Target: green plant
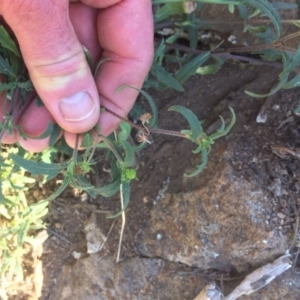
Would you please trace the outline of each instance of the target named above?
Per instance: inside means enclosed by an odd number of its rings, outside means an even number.
[[[130,113],[140,120],[141,126],[127,120],[106,108],[102,108],[117,117],[122,121],[118,130],[106,138],[101,133],[101,128],[96,127],[83,135],[81,146],[78,139],[74,150],[68,148],[63,140],[56,142],[60,134],[60,127],[50,124],[40,139],[50,135],[49,149],[41,154],[28,153],[19,146],[1,145],[0,176],[0,211],[1,279],[3,284],[6,272],[10,268],[13,273],[22,279],[22,251],[24,242],[30,243],[32,232],[45,226],[41,218],[46,215],[48,203],[61,194],[68,185],[87,192],[94,198],[98,195],[109,197],[120,192],[121,210],[109,218],[122,217],[123,229],[125,224],[125,211],[130,199],[130,182],[137,179],[134,153],[149,143],[149,134],[165,134],[187,139],[196,145],[195,154],[200,154],[200,163],[193,172],[184,175],[189,177],[197,175],[205,168],[210,150],[216,139],[228,134],[235,122],[234,110],[230,108],[232,116],[231,122],[227,125],[221,116],[221,126],[216,132],[209,135],[203,131],[202,123],[192,111],[181,106],[173,106],[169,110],[179,113],[188,120],[189,128],[178,132],[157,128],[158,112],[154,101],[147,93],[140,91],[147,100],[151,109],[147,111],[136,105]],[[272,4],[267,1],[251,0],[204,0],[194,1],[189,8],[184,0],[152,0],[155,11],[155,28],[158,33],[163,29],[171,29],[169,36],[156,41],[157,46],[154,61],[147,80],[143,89],[154,88],[158,89],[171,88],[184,92],[184,83],[194,74],[215,74],[226,60],[231,59],[263,64],[282,68],[277,86],[267,95],[258,95],[252,92],[247,93],[254,97],[264,97],[275,92],[281,88],[291,88],[299,85],[300,80],[298,66],[300,59],[300,49],[291,49],[283,46],[286,39],[298,36],[298,32],[293,35],[282,37],[282,21],[277,10],[294,8],[290,4],[282,3]],[[3,76],[3,81],[0,85],[0,92],[4,92],[7,110],[4,121],[0,126],[0,142],[5,132],[12,133],[15,129],[25,138],[27,137],[13,121],[14,113],[21,108],[29,92],[34,90],[17,46],[2,26],[0,26],[0,72]],[[246,30],[254,34],[263,43],[258,45],[233,49],[219,49],[219,45],[215,45],[214,50],[197,50],[197,37],[199,29],[210,26],[209,22],[200,20],[197,14],[204,3],[211,4],[227,5],[230,12],[239,14]],[[43,184],[60,174],[64,177],[58,190],[49,197],[37,203],[28,203],[23,193],[28,189],[28,185],[33,184],[38,176],[43,175]],[[95,149],[101,149],[106,152],[106,158],[110,165],[110,183],[101,187],[96,187],[86,179],[85,175],[93,170]],[[136,145],[128,141],[133,127],[139,131],[140,144]],[[231,52],[247,52],[259,54],[261,58],[235,55]],[[189,46],[180,45],[178,41],[181,36],[185,36]],[[299,26],[299,20],[284,20],[289,23]],[[57,160],[57,155],[64,153],[64,160]],[[86,56],[91,65],[90,55],[86,49]],[[296,73],[295,77],[289,80],[291,73]],[[79,151],[79,146],[84,147],[84,151]],[[119,89],[134,87],[123,86]],[[172,72],[167,67],[170,63]],[[282,59],[282,64],[277,61]]]

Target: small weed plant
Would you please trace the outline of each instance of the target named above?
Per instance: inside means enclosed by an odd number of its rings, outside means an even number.
[[[19,145],[1,145],[0,174],[0,247],[1,271],[0,275],[1,291],[0,297],[5,298],[5,287],[8,273],[22,281],[22,259],[24,243],[32,243],[35,231],[46,227],[41,219],[46,215],[49,202],[59,196],[69,185],[87,193],[94,199],[99,195],[110,197],[119,192],[121,201],[121,210],[109,218],[121,217],[125,225],[125,211],[130,199],[130,183],[137,178],[134,155],[149,143],[149,134],[164,134],[186,139],[195,144],[194,154],[200,154],[200,160],[194,171],[184,175],[188,177],[197,175],[203,171],[208,161],[208,155],[215,140],[228,134],[235,122],[235,112],[230,106],[231,120],[227,125],[221,116],[221,127],[215,132],[209,135],[203,130],[202,123],[192,111],[182,106],[173,106],[168,109],[178,113],[187,120],[188,127],[178,132],[157,128],[158,113],[155,103],[149,94],[140,91],[142,96],[146,98],[149,104],[149,111],[135,105],[131,113],[139,122],[135,123],[123,118],[106,108],[101,107],[121,120],[120,127],[110,136],[102,136],[99,126],[84,134],[80,145],[78,136],[75,149],[70,149],[62,138],[58,140],[61,130],[57,125],[51,123],[40,138],[50,137],[49,149],[42,153],[31,153],[26,151]],[[282,37],[283,23],[295,24],[296,28],[300,26],[300,20],[280,20],[280,10],[294,9],[295,5],[282,2],[271,3],[265,0],[203,0],[193,1],[171,0],[153,0],[156,37],[156,50],[153,64],[143,89],[153,88],[158,89],[171,88],[183,92],[185,82],[193,75],[215,74],[226,60],[236,60],[245,61],[255,64],[264,64],[282,68],[277,85],[268,94],[260,95],[252,91],[245,91],[252,97],[265,97],[283,88],[292,88],[300,85],[300,76],[298,67],[300,59],[300,48],[294,49],[283,46],[286,40],[300,36],[299,32]],[[9,35],[3,26],[0,26],[0,72],[3,78],[0,89],[4,93],[6,110],[3,122],[0,126],[0,142],[6,132],[11,135],[15,130],[25,139],[26,136],[14,121],[14,114],[21,109],[29,92],[35,91],[14,38]],[[255,45],[231,49],[222,49],[220,45],[214,45],[212,49],[198,50],[198,31],[212,27],[208,20],[200,20],[199,13],[204,5],[225,5],[231,13],[238,14],[245,30],[256,36],[259,43]],[[94,154],[98,148],[106,152],[106,158],[110,165],[110,184],[98,187],[94,186],[85,175],[92,171],[95,163]],[[51,196],[36,203],[27,203],[25,192],[38,181],[43,184],[59,175],[63,178],[58,189]],[[133,128],[138,130],[139,143],[133,144],[129,140]],[[188,45],[179,44],[183,36]],[[177,70],[172,72],[166,69],[170,65]],[[86,49],[87,61],[91,61],[89,53]],[[122,86],[119,89],[136,87]],[[242,56],[246,53],[255,55]]]

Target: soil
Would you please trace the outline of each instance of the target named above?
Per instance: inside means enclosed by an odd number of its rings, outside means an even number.
[[[267,94],[277,81],[279,70],[263,66],[252,66],[245,63],[226,62],[217,74],[191,78],[184,86],[186,92],[180,93],[170,90],[149,92],[156,101],[159,112],[159,128],[180,130],[187,125],[184,119],[175,113],[167,111],[171,105],[182,105],[191,109],[200,119],[205,120],[203,127],[209,131],[218,127],[218,116],[230,117],[228,106],[234,107],[237,117],[237,122],[230,134],[225,138],[218,140],[212,149],[207,169],[197,177],[192,179],[184,179],[183,174],[192,169],[200,161],[200,157],[192,154],[193,146],[190,142],[173,137],[157,135],[153,136],[153,143],[137,155],[138,179],[131,186],[131,199],[126,212],[126,223],[121,252],[121,262],[129,262],[135,259],[144,258],[161,259],[166,262],[171,262],[163,254],[151,255],[142,244],[146,243],[144,234],[151,232],[151,219],[160,202],[165,201],[166,195],[176,195],[180,193],[192,193],[214,180],[213,174],[219,171],[214,161],[218,161],[220,170],[222,169],[224,151],[232,144],[228,161],[236,176],[261,189],[265,195],[269,210],[262,213],[263,217],[256,220],[257,229],[266,226],[279,237],[284,237],[286,242],[283,248],[296,253],[299,245],[295,242],[296,226],[300,204],[300,159],[300,117],[294,113],[299,101],[300,89],[279,92],[272,97],[255,99],[245,95],[245,90]],[[107,198],[99,197],[95,200],[83,193],[69,189],[50,204],[49,213],[45,220],[48,225],[48,239],[44,242],[42,259],[44,279],[41,300],[60,299],[56,294],[65,266],[76,267],[78,261],[87,258],[86,224],[92,221],[101,229],[103,241],[107,238],[103,247],[96,255],[100,258],[107,257],[115,261],[120,237],[121,217],[113,220],[106,217],[121,210],[118,197]],[[193,299],[200,290],[197,276],[201,273],[209,280],[214,279],[221,285],[221,276],[225,280],[224,289],[228,293],[236,283],[236,277],[241,275],[233,265],[221,260],[208,269],[174,259],[175,264],[168,267],[168,271],[177,274],[187,273],[195,277],[189,277],[189,289],[183,289],[174,299]],[[109,177],[102,153],[98,152],[96,158],[99,162],[90,178],[97,186],[105,183]],[[299,299],[300,287],[294,285],[285,299]],[[241,299],[284,299],[272,291],[273,296],[260,296],[246,297]],[[124,298],[105,297],[96,299],[151,299],[145,296],[124,296]],[[299,273],[299,263],[293,255],[295,267],[289,274],[291,279]],[[246,274],[255,267],[255,263],[245,261],[249,268],[242,267],[242,274]],[[31,299],[25,290],[10,299]],[[261,266],[270,260],[257,260],[256,266]],[[235,214],[243,213],[242,208],[237,207]],[[152,299],[170,299],[167,295]],[[139,99],[140,105],[147,106],[143,99]],[[164,217],[159,221],[164,225]],[[275,286],[281,284],[280,279]]]
[[[160,114],[159,121],[159,128],[178,130],[186,126],[184,119],[173,113],[167,111],[168,107],[175,104],[185,105],[194,111],[200,118],[205,120],[204,129],[214,127],[219,115],[229,116],[228,106],[233,107],[237,115],[237,123],[227,139],[218,141],[212,152],[212,159],[229,143],[235,143],[231,163],[237,175],[263,188],[269,196],[272,208],[258,226],[264,226],[266,222],[281,235],[287,236],[291,244],[294,232],[295,212],[299,206],[299,149],[300,136],[299,129],[300,119],[293,112],[297,105],[300,90],[284,91],[266,99],[254,99],[244,94],[245,89],[263,93],[267,93],[276,81],[278,75],[272,68],[247,66],[228,62],[216,75],[192,78],[185,86],[186,92],[182,94],[169,90],[162,92],[150,92],[157,101]],[[132,184],[131,199],[126,214],[126,224],[124,237],[122,242],[121,261],[141,257],[139,240],[142,233],[149,224],[151,212],[164,197],[166,193],[171,194],[194,191],[206,184],[201,178],[207,181],[206,170],[197,178],[190,180],[183,180],[182,174],[197,164],[200,158],[191,154],[194,146],[190,143],[173,137],[153,136],[153,143],[136,156],[139,165],[138,174],[139,180]],[[80,253],[82,259],[88,256],[86,236],[84,228],[91,216],[96,215],[95,221],[105,237],[110,231],[103,249],[98,253],[99,257],[108,256],[115,260],[120,232],[121,219],[112,220],[105,217],[120,210],[119,197],[108,199],[101,197],[95,200],[70,189],[51,203],[49,213],[46,219],[49,237],[44,244],[44,251],[42,255],[44,279],[42,295],[41,299],[59,299],[51,297],[58,284],[57,279],[64,265],[77,264],[73,252]],[[91,175],[96,184],[102,183],[108,178],[105,164],[101,162],[96,165],[96,175]],[[257,123],[257,116],[267,115],[267,123]],[[214,266],[215,270],[224,270],[221,262],[220,267]],[[277,218],[280,212],[285,219]],[[182,271],[182,265],[178,265],[178,270]],[[22,299],[19,294],[16,299]],[[102,154],[98,153],[99,160]]]

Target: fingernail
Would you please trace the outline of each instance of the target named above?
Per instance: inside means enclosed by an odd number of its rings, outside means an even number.
[[[63,116],[66,121],[81,121],[86,119],[90,117],[93,113],[96,108],[95,104],[93,100],[87,92],[83,91],[76,94],[70,96],[61,100],[59,104],[60,110]]]

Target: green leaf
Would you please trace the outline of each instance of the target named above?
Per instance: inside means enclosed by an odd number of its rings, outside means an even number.
[[[19,231],[18,229],[17,238],[17,243],[18,247],[22,247],[24,242],[24,239],[30,227],[30,222],[31,224],[30,220],[25,221],[22,225],[21,224]]]
[[[119,190],[121,182],[120,179],[116,179],[115,181],[109,184],[102,187],[91,189],[98,195],[102,195],[102,196],[107,198],[112,196]]]
[[[34,90],[34,88],[31,80],[26,80],[28,81],[21,82],[17,82],[17,86],[22,89],[24,89],[28,91]]]
[[[210,56],[210,52],[205,52],[194,58],[187,63],[176,73],[175,77],[178,81],[178,82],[182,84],[193,75],[195,74],[197,70],[203,63],[207,61],[207,60]]]
[[[53,164],[49,164],[42,162],[38,162],[25,159],[15,154],[9,154],[10,158],[19,166],[28,171],[34,176],[35,175],[44,175],[48,176],[48,180],[54,177],[67,167],[64,165],[52,163]]]
[[[155,22],[160,22],[167,19],[172,15],[176,14],[180,14],[184,13],[184,9],[182,3],[178,3],[172,2],[174,3],[168,3],[160,7],[156,10],[155,17]]]
[[[74,175],[74,177],[70,178],[70,182],[73,187],[80,190],[84,190],[87,191],[94,188],[94,187],[84,176],[80,175]]]
[[[1,55],[0,58],[0,74],[4,74],[12,77],[16,77],[16,75],[13,71],[8,61],[8,59],[4,59]]]
[[[137,88],[133,86],[127,85],[122,85],[124,86],[120,86],[116,91],[116,93],[117,93],[122,90],[128,87],[134,89],[138,91],[145,97],[149,104],[151,108],[152,112],[152,117],[148,125],[149,127],[153,127],[157,122],[158,114],[157,107],[154,101],[150,95],[142,90]]]
[[[50,136],[49,147],[53,147],[57,141],[61,133],[61,128],[56,124],[54,124],[52,132]]]
[[[109,140],[110,139],[105,137],[101,135],[100,135],[103,141],[106,145],[109,150],[110,148],[110,150],[114,155],[120,164],[124,163],[123,162],[123,161],[115,146],[113,142]],[[100,143],[98,147],[98,144],[97,147],[102,148],[103,148],[102,143]]]
[[[38,208],[40,212],[40,214],[42,214],[44,213],[43,208],[44,210],[46,206],[47,207],[49,201],[50,201],[58,197],[65,189],[69,184],[70,182],[70,177],[66,175],[62,182],[60,186],[52,195],[45,199],[35,204],[33,204],[29,207],[34,208]]]
[[[289,73],[299,64],[300,60],[300,43],[298,48],[297,51],[292,59],[292,60],[279,76],[280,77],[281,77]]]
[[[214,133],[208,137],[214,140],[215,140],[228,134],[234,125],[236,121],[236,116],[234,111],[232,107],[229,107],[230,111],[231,111],[232,117],[231,121],[226,128],[224,128],[225,124],[224,120],[220,115],[221,121],[222,119],[222,124],[220,128]]]
[[[172,106],[167,110],[170,111],[174,111],[179,113],[183,115],[187,120],[189,124],[191,129],[191,133],[190,138],[195,141],[196,141],[201,134],[202,132],[202,128],[201,123],[198,119],[198,118],[191,110],[181,106],[175,105],[177,106]]]
[[[286,83],[284,84],[283,89],[288,89],[300,86],[300,74],[297,74],[295,77]]]
[[[5,206],[5,202],[1,203],[0,201],[1,206],[0,204],[0,217],[2,216],[7,219],[9,219],[7,220],[11,219],[11,217],[8,212],[7,208]]]
[[[130,199],[130,184],[128,181],[127,183],[123,183],[123,187],[122,188],[123,192],[124,206],[124,211],[127,207]]]
[[[284,10],[295,9],[299,6],[297,4],[291,3],[277,2],[272,3],[272,5],[278,10]]]
[[[234,7],[235,9],[234,5],[230,4],[228,6],[228,10],[232,15],[234,12]]]
[[[13,272],[16,278],[16,281],[22,281],[24,280],[23,269],[20,261],[16,259],[15,264],[13,270]]]
[[[8,33],[5,29],[3,25],[1,25],[0,28],[0,42],[1,46],[13,52],[17,57],[21,57],[20,53],[15,43],[12,39]]]
[[[133,148],[130,144],[130,143],[124,140],[120,142],[121,143],[125,151],[125,154],[124,159],[122,164],[122,168],[127,168],[133,166],[135,161],[134,153],[134,149]]]
[[[241,0],[241,3],[243,3],[254,7],[258,9],[269,18],[272,22],[276,31],[277,35],[277,39],[279,39],[282,33],[282,26],[280,16],[278,12],[274,6],[272,4],[265,0]]]
[[[270,92],[266,94],[257,94],[252,92],[246,91],[244,92],[247,94],[255,98],[263,98],[268,97],[273,94],[274,94],[282,88],[285,84],[288,79],[289,74],[285,74],[287,75],[282,76],[277,86],[273,88],[272,88]]]
[[[13,90],[15,88],[16,84],[13,82],[9,82],[11,83],[0,83],[0,92],[7,90],[11,90],[9,89]]]
[[[195,49],[197,48],[198,40],[199,29],[198,26],[195,26],[195,23],[197,19],[195,14],[196,13],[192,12],[187,16],[187,22],[190,22],[190,24],[188,27],[188,34],[189,46],[191,49]],[[192,58],[192,55],[191,56]]]
[[[39,222],[39,220],[47,214],[48,210],[48,201],[42,200],[35,204],[33,204],[28,207],[24,210],[22,212],[21,218],[23,219],[27,218],[26,219],[31,222],[31,226],[35,223]],[[26,236],[23,237],[26,238]]]
[[[201,67],[200,67],[196,70],[196,74],[202,75],[215,74],[220,68],[225,61],[224,59],[218,58],[214,58],[215,61],[217,61],[213,64],[208,65]]]
[[[277,85],[273,88],[272,88],[270,92],[266,94],[257,94],[252,92],[246,91],[244,92],[247,94],[255,98],[264,98],[269,96],[275,93],[281,89],[284,86],[288,79],[289,75],[289,73],[285,74],[283,74],[280,78],[280,79]],[[283,52],[281,52],[283,63],[283,69],[286,69],[288,65],[289,61],[289,56],[287,53]]]
[[[164,67],[161,66],[156,63],[154,63],[150,71],[152,75],[153,75],[162,83],[168,87],[172,88],[179,91],[184,91],[184,89],[180,83],[174,78],[172,74],[166,71]]]
[[[300,114],[300,103],[298,103],[298,106],[296,108],[293,112],[297,115],[299,116]]]
[[[197,167],[192,173],[188,174],[184,174],[184,176],[188,177],[192,177],[197,175],[204,170],[205,166],[207,165],[208,157],[208,150],[205,148],[203,148],[201,152],[202,158],[201,165],[200,163]]]
[[[164,39],[162,39],[160,43],[155,52],[154,57],[154,61],[156,61],[163,55],[164,51],[166,48]]]
[[[119,141],[123,141],[127,140],[130,135],[131,131],[131,125],[126,122],[121,122],[120,124],[120,128],[121,130],[118,135],[118,139]]]
[[[81,142],[81,145],[80,146],[84,148],[88,148],[93,146],[94,140],[92,131],[89,131],[85,133]]]

